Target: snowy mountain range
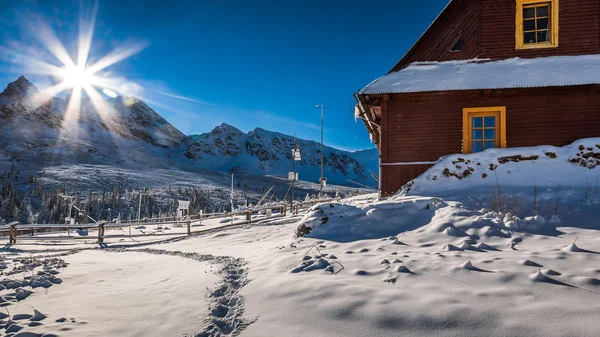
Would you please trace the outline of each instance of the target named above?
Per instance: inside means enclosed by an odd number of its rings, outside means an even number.
[[[294,137],[258,128],[246,134],[231,125],[223,124],[206,134],[186,136],[141,100],[133,97],[120,97],[104,100],[106,107],[101,114],[88,97],[82,98],[79,115],[67,113],[69,98],[45,97],[23,75],[14,82],[10,83],[0,96],[0,163],[17,163],[28,168],[44,167],[68,164],[99,164],[130,168],[134,167],[189,169],[199,168],[226,172],[233,171],[240,174],[285,176],[291,169],[291,151]],[[378,171],[377,149],[352,152],[324,147],[324,171],[329,183],[351,185],[350,180],[373,186],[377,184],[371,175]],[[320,143],[298,139],[297,143],[302,152],[302,161],[296,166],[301,180],[318,181],[320,167]]]
[[[291,161],[294,138],[287,135],[258,128],[252,131],[245,133],[234,127],[224,123],[211,131],[202,135],[192,136],[196,141],[189,146],[185,155],[199,162],[202,167],[222,171],[237,170],[248,174],[263,175],[286,175],[291,169]],[[376,181],[370,177],[377,172],[377,153],[376,149],[353,152],[348,152],[324,146],[324,175],[330,183],[339,184],[348,184],[350,180],[373,185]],[[320,173],[320,144],[314,141],[296,139],[297,145],[301,152],[301,161],[297,162],[296,169],[301,180],[318,181]]]

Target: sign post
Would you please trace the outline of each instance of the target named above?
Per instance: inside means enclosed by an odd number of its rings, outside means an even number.
[[[180,219],[188,215],[189,213],[189,201],[182,200],[178,200],[179,205],[178,206],[177,213],[178,211],[178,218]]]
[[[295,181],[299,180],[298,179],[298,175],[295,171],[295,162],[297,161],[301,161],[300,149],[297,147],[296,140],[296,133],[294,136],[294,143],[292,151],[292,170],[293,171],[288,174],[288,179],[291,180],[291,184],[290,207],[290,211],[293,213],[294,187]]]

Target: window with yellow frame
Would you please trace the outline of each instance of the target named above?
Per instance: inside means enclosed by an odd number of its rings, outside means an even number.
[[[483,107],[481,108],[467,108],[463,109],[463,153],[471,153],[480,152],[492,148],[506,148],[506,107]]]
[[[516,49],[549,48],[558,47],[558,32],[559,22],[558,18],[559,10],[559,0],[516,0],[517,11],[516,18]]]

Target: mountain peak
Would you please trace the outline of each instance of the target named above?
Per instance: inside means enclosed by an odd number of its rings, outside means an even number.
[[[240,130],[235,127],[231,125],[224,122],[223,121],[219,127],[218,125],[218,127],[226,129],[233,129]]]
[[[34,95],[38,93],[37,88],[23,76],[20,76],[16,81],[9,83],[6,89],[2,93],[2,95],[11,98],[21,97]]]
[[[211,132],[211,133],[216,134],[225,133],[244,134],[242,131],[235,127],[224,122],[222,124],[214,128]]]
[[[24,75],[22,75],[14,82],[19,83],[25,83],[31,85],[32,85],[26,78]]]

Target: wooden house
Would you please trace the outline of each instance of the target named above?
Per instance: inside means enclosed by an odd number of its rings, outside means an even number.
[[[390,71],[355,94],[357,102],[356,115],[362,119],[380,153],[380,191],[383,196],[396,192],[406,183],[424,172],[443,156],[456,153],[470,153],[496,147],[520,147],[540,145],[564,146],[578,139],[600,136],[600,0],[452,0],[416,43]]]

